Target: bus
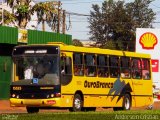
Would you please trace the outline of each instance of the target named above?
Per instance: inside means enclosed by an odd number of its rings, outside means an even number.
[[[95,111],[96,107],[113,108],[113,110],[129,110],[133,107],[139,107],[153,105],[152,82],[151,59],[149,54],[144,54],[132,52],[113,50],[96,48],[78,47],[57,42],[51,42],[44,45],[28,45],[16,46],[13,50],[12,56],[13,60],[13,78],[12,83],[10,89],[10,100],[11,106],[21,107],[25,106],[28,113],[35,113],[39,112],[39,109],[52,108],[65,108],[75,112],[80,111]]]

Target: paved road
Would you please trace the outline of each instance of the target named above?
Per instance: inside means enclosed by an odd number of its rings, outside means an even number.
[[[27,113],[25,107],[10,107],[10,102],[7,100],[0,100],[0,114],[11,113]],[[68,112],[68,110],[40,110],[40,112]],[[154,108],[152,108],[156,110],[159,109],[160,111],[160,101],[157,101],[157,99],[154,103]],[[111,107],[110,109],[97,108],[96,112],[97,111],[112,111]],[[131,108],[134,110],[145,110],[146,108],[147,107],[144,107],[140,108]]]

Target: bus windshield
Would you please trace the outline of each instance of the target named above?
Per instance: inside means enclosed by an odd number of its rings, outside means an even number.
[[[23,56],[14,56],[14,62],[16,66],[16,76],[18,76],[19,80],[31,80],[35,78],[39,80],[39,82],[50,84],[59,84],[59,64],[58,55],[43,55],[29,56],[25,55]]]

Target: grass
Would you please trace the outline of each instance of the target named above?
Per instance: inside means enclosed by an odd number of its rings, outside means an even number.
[[[147,110],[143,111],[125,111],[109,112],[111,111],[105,112],[73,112],[59,113],[61,112],[55,113],[57,112],[51,113],[46,113],[30,114],[2,114],[0,115],[0,119],[5,120],[39,120],[117,120],[136,119],[138,120],[143,119],[150,120],[159,120],[160,118],[160,110]]]

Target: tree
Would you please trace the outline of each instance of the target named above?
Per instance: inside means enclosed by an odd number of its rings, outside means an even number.
[[[156,15],[151,8],[149,8],[150,3],[154,1],[155,0],[135,0],[134,2],[128,3],[126,4],[127,14],[131,15],[130,16],[130,19],[134,25],[132,26],[132,30],[135,31],[137,27],[142,28],[153,27],[152,24],[153,20],[155,19],[155,15]]]
[[[57,14],[55,4],[52,3],[54,2],[43,2],[43,3],[41,2],[34,5],[32,5],[30,4],[34,2],[31,0],[6,0],[8,5],[12,8],[12,14],[14,14],[15,20],[17,23],[18,21],[18,27],[22,28],[26,28],[27,23],[31,20],[31,15],[35,14],[36,13],[37,13],[38,21],[38,23],[43,22],[45,19],[49,25],[51,22],[52,24],[53,25],[53,22],[56,22],[54,21],[53,20]],[[53,27],[53,26],[49,26],[52,27]]]
[[[76,39],[73,39],[72,43],[74,46],[78,46],[82,47],[83,45],[83,44],[80,40]]]
[[[115,41],[109,40],[107,42],[106,40],[106,44],[101,48],[113,49],[116,49],[116,46],[114,42]]]
[[[3,15],[4,21],[3,19],[4,24],[9,25],[11,22],[13,25],[16,19],[14,15],[14,14],[9,13],[9,12],[5,10],[3,11]],[[2,21],[2,12],[0,10],[0,21]],[[2,24],[2,23],[1,22],[1,24]]]
[[[31,10],[33,15],[34,11],[35,12],[37,13],[38,21],[38,23],[42,22],[43,28],[43,29],[45,32],[44,27],[44,22],[46,21],[49,26],[49,28],[50,26],[53,31],[55,31],[57,30],[57,28],[58,14],[57,16],[58,12],[55,6],[56,5],[51,3],[53,2],[45,2],[43,3],[41,2],[33,6]]]
[[[119,1],[115,2],[114,0],[107,0],[109,1],[104,1],[101,8],[97,5],[92,5],[93,11],[90,12],[89,22],[90,34],[91,35],[90,40],[94,41],[101,47],[124,50],[134,51],[135,49],[134,44],[135,46],[135,31],[137,27],[152,27],[151,23],[152,23],[155,18],[155,13],[149,8],[149,4],[154,0],[134,0],[136,1],[130,3],[126,3],[123,1]],[[112,43],[111,46],[108,45],[108,43]]]

